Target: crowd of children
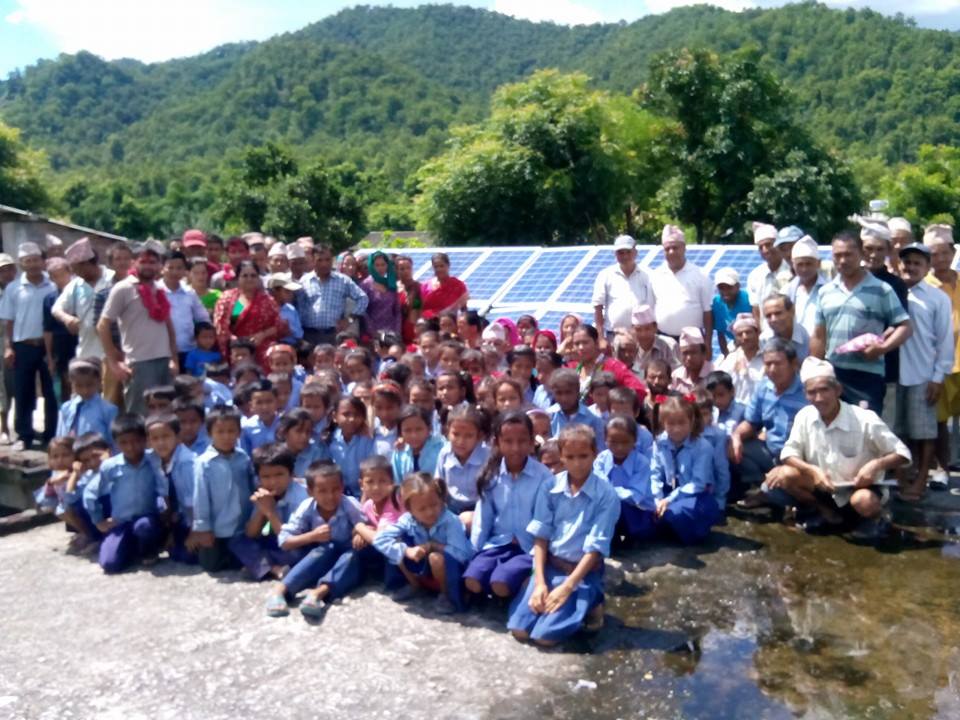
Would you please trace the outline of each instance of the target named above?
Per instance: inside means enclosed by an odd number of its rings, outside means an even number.
[[[614,549],[664,537],[691,544],[702,541],[722,517],[730,482],[726,438],[740,416],[730,376],[716,371],[706,376],[703,388],[683,395],[671,389],[670,364],[654,359],[646,367],[645,382],[627,388],[609,372],[597,371],[586,381],[551,333],[531,332],[515,347],[486,332],[469,347],[440,330],[436,320],[423,322],[415,345],[382,333],[372,351],[345,337],[339,345],[274,344],[267,353],[268,373],[256,363],[253,345],[243,339],[232,342],[228,364],[199,357],[171,386],[153,387],[146,392],[147,417],[120,413],[100,396],[98,360],[73,359],[68,373],[74,395],[61,409],[58,437],[49,444],[50,479],[40,494],[74,532],[71,550],[96,556],[107,574],[158,561],[160,555],[213,572],[240,568],[252,580],[273,583],[265,607],[270,616],[285,616],[295,598],[302,614],[316,618],[367,578],[380,583],[400,601],[432,593],[438,613],[462,612],[479,596],[510,600],[507,625],[515,637],[548,645],[603,624],[603,561]]]

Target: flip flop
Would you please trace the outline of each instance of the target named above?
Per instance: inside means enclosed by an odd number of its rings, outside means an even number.
[[[265,607],[267,615],[270,617],[283,617],[289,615],[289,608],[284,598],[278,595],[270,595],[267,599]]]
[[[312,596],[308,596],[299,604],[299,610],[303,616],[315,619],[321,618],[326,613],[327,605],[323,600],[319,600]]]

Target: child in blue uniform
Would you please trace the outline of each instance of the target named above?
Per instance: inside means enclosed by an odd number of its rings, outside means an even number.
[[[466,536],[463,524],[446,506],[444,483],[422,472],[407,475],[401,486],[401,497],[406,511],[394,525],[381,531],[374,540],[374,547],[385,556],[388,564],[384,573],[387,589],[400,588],[393,597],[399,601],[413,598],[424,590],[440,593],[433,608],[439,613],[446,614],[466,609],[462,588],[462,575],[465,567],[474,554],[473,548]]]
[[[477,552],[464,573],[466,589],[475,594],[492,594],[506,598],[514,596],[529,576],[532,566],[533,537],[526,529],[533,517],[534,504],[541,485],[553,481],[553,473],[532,456],[534,449],[533,423],[523,411],[513,410],[499,417],[494,429],[494,442],[490,457],[477,482],[479,496],[473,518],[470,541]]]
[[[578,375],[574,370],[567,368],[562,368],[551,374],[550,385],[556,403],[547,410],[551,417],[551,429],[553,437],[557,437],[563,428],[571,424],[583,424],[591,428],[594,432],[598,449],[605,450],[604,431],[603,422],[599,416],[591,412],[580,400],[580,380]]]
[[[638,452],[649,460],[652,456],[653,448],[653,436],[649,429],[643,424],[646,420],[645,410],[634,388],[619,386],[612,389],[609,394],[611,415],[624,415],[635,420],[637,425],[637,435],[636,448]]]
[[[91,480],[84,490],[83,501],[84,507],[100,532],[104,534],[99,553],[99,565],[107,573],[119,573],[140,559],[149,563],[156,560],[163,534],[159,514],[167,505],[168,486],[164,476],[146,456],[146,432],[143,420],[137,415],[123,414],[116,417],[111,425],[114,443],[121,453],[102,463],[99,476]]]
[[[446,501],[449,508],[456,513],[469,531],[477,498],[477,478],[489,455],[489,447],[484,443],[486,430],[489,426],[482,412],[471,406],[463,406],[452,409],[447,419],[447,441],[437,459],[435,477],[444,481],[447,496]]]
[[[620,501],[620,513],[616,528],[616,538],[625,538],[627,543],[631,544],[651,539],[656,533],[654,518],[655,505],[650,482],[650,457],[642,454],[637,447],[637,424],[630,416],[615,415],[607,422],[606,429],[608,449],[599,454],[594,464],[594,472],[609,481],[614,488]]]
[[[657,439],[651,464],[651,476],[652,490],[656,503],[655,515],[659,531],[675,537],[685,544],[693,544],[703,541],[719,518],[716,502],[708,490],[714,483],[714,449],[710,442],[700,436],[702,425],[700,413],[695,404],[682,397],[670,397],[657,408],[658,420],[665,430]]]
[[[362,400],[351,396],[344,396],[338,401],[335,417],[335,426],[330,434],[329,443],[329,455],[339,467],[342,475],[345,492],[356,498],[360,497],[359,477],[360,479],[359,463],[365,458],[374,454],[374,442],[370,435],[367,420],[367,409]]]
[[[76,437],[89,432],[97,433],[107,440],[111,437],[110,432],[111,424],[118,413],[117,407],[101,397],[100,363],[95,360],[74,357],[69,364],[68,375],[73,396],[60,406],[56,436],[61,437],[67,436]]]
[[[399,434],[398,421],[403,402],[403,395],[399,386],[390,381],[385,381],[374,386],[372,396],[372,407],[374,415],[373,439],[375,444],[375,454],[389,457],[394,448]]]
[[[187,550],[185,544],[193,521],[194,467],[197,456],[179,441],[179,420],[175,414],[149,416],[146,422],[147,438],[150,449],[147,454],[159,472],[165,476],[169,490],[169,515],[166,519],[169,525],[168,536],[172,541],[168,545],[170,559],[189,564],[197,563],[196,554]]]
[[[728,493],[730,489],[731,481],[730,463],[728,457],[729,436],[723,429],[713,423],[715,407],[710,395],[707,391],[699,389],[693,393],[701,417],[702,427],[701,437],[709,441],[714,450],[713,459],[714,482],[708,489],[712,493],[721,514],[725,513]]]
[[[573,634],[584,625],[590,630],[598,630],[603,624],[603,603],[602,580],[604,558],[608,556],[621,506],[612,485],[591,471],[597,454],[595,436],[591,428],[576,423],[563,429],[558,440],[562,460],[566,469],[549,482],[542,485],[535,504],[533,518],[527,529],[534,538],[533,577],[524,591],[515,598],[510,609],[508,628],[517,640],[532,640],[541,646],[553,645]]]
[[[61,516],[66,524],[77,532],[76,539],[71,541],[70,548],[74,552],[85,553],[94,549],[102,538],[102,533],[97,529],[83,505],[83,494],[86,487],[93,479],[99,476],[101,464],[110,457],[110,443],[97,433],[86,433],[76,438],[73,449],[75,459],[73,471],[67,480],[63,495]]]
[[[201,454],[210,446],[210,440],[205,427],[205,417],[206,413],[203,403],[187,398],[180,398],[174,402],[173,409],[179,421],[180,427],[179,436],[180,442],[197,455]]]
[[[432,413],[419,406],[410,404],[401,408],[398,424],[399,438],[396,449],[390,455],[395,484],[399,485],[408,473],[422,471],[432,475],[436,472],[438,456],[444,445],[444,439],[432,432]]]
[[[242,430],[241,445],[245,453],[249,456],[256,448],[276,441],[276,431],[279,423],[277,393],[270,380],[264,378],[253,382],[250,387],[251,395],[250,400],[251,416],[242,420],[241,424]]]
[[[187,549],[197,553],[200,564],[207,572],[215,572],[236,566],[237,562],[229,549],[229,541],[241,532],[252,511],[251,496],[256,486],[254,471],[249,457],[238,445],[241,433],[240,410],[231,406],[218,406],[207,414],[207,429],[212,445],[195,461],[193,519],[192,531],[185,542]]]
[[[285,445],[295,459],[293,470],[293,477],[304,478],[309,467],[318,460],[329,459],[330,455],[329,450],[322,441],[318,442],[313,439],[313,421],[308,411],[303,408],[296,408],[283,414],[280,419],[277,434],[277,440]]]
[[[724,371],[712,371],[707,377],[705,383],[706,390],[713,402],[713,423],[718,427],[729,437],[743,419],[745,411],[745,407],[735,399],[736,394],[732,377]]]

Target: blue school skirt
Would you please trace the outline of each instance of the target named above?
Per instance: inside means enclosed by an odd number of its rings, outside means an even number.
[[[512,631],[524,631],[534,640],[557,642],[572,636],[581,628],[589,611],[604,600],[602,579],[603,573],[602,567],[587,575],[568,598],[565,604],[551,614],[535,614],[528,604],[535,585],[533,579],[528,583],[524,592],[516,596],[511,605],[507,628]],[[548,563],[546,570],[547,587],[552,591],[566,580],[568,574],[557,569]]]

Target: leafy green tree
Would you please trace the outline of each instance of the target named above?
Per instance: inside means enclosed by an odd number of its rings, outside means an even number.
[[[905,164],[891,171],[881,183],[881,195],[890,201],[889,212],[903,216],[919,227],[935,222],[946,222],[953,224],[960,220],[960,148],[945,146],[921,146],[918,163],[914,164]]]
[[[495,93],[489,119],[479,124],[455,129],[448,151],[425,164],[416,175],[419,191],[416,201],[421,223],[449,243],[571,242],[599,236],[621,223],[631,202],[648,204],[664,171],[653,150],[654,141],[664,130],[664,124],[621,97],[590,89],[586,75],[539,71],[526,82],[504,86]]]
[[[32,150],[21,141],[19,131],[0,122],[0,203],[32,211],[46,210],[50,203],[50,197],[39,176],[46,162],[45,156],[40,152]]]

